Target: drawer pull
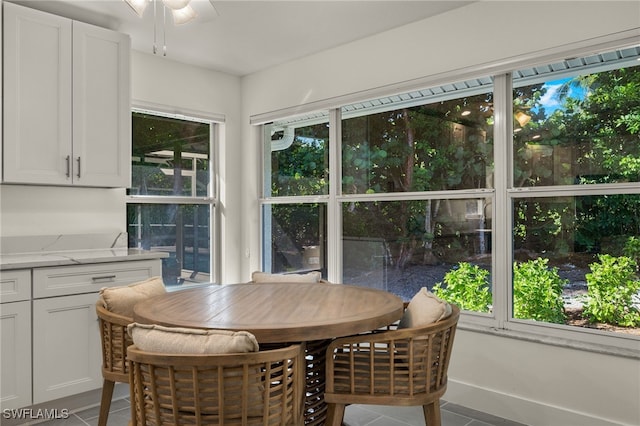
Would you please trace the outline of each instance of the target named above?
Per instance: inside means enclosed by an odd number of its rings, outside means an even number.
[[[101,281],[114,281],[114,280],[116,277],[116,275],[103,275],[105,276],[100,276],[92,277],[92,281],[94,282]]]

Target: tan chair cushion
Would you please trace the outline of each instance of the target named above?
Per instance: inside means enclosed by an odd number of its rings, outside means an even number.
[[[131,318],[133,318],[133,307],[139,302],[151,297],[164,294],[166,291],[161,277],[155,277],[126,286],[103,288],[100,291],[100,299],[103,303],[104,307],[111,312]]]
[[[258,343],[253,334],[245,331],[234,332],[225,330],[207,330],[132,323],[128,327],[128,332],[137,348],[143,351],[155,353],[183,355],[246,353],[251,352],[257,352],[259,348]],[[243,368],[241,364],[235,368],[227,368],[224,373],[224,385],[223,392],[226,398],[230,398],[230,406],[226,407],[227,415],[233,417],[241,415],[240,407],[232,404],[237,402],[233,396],[244,390],[241,386],[243,379]],[[259,367],[251,367],[249,371],[248,394],[248,416],[253,417],[261,417],[263,410],[263,393],[264,387],[261,380],[261,371]],[[203,414],[207,416],[211,415],[216,417],[208,420],[217,424],[218,407],[202,407]],[[215,385],[209,391],[217,396],[217,389]],[[213,383],[217,380],[215,376],[210,378]],[[189,412],[188,407],[183,410]]]
[[[449,316],[452,311],[451,306],[445,301],[437,297],[432,293],[428,291],[424,286],[412,299],[407,307],[398,327],[401,328],[412,328],[430,324],[441,320]]]
[[[236,353],[257,352],[259,348],[258,343],[254,335],[245,331],[234,332],[225,330],[209,330],[162,326],[153,324],[145,324],[133,323],[128,326],[128,332],[136,346],[140,349],[147,352],[171,354],[219,354]]]
[[[321,278],[321,274],[319,271],[315,271],[304,274],[274,274],[263,272],[256,271],[252,273],[252,282],[258,283],[273,282],[310,282],[315,283],[320,282]]]

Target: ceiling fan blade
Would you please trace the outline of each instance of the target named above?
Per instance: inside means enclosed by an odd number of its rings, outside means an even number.
[[[192,22],[196,23],[205,23],[209,22],[219,16],[216,9],[213,6],[213,2],[210,0],[191,0],[190,5],[193,8],[197,15],[197,18]]]
[[[216,16],[219,16],[219,14],[216,8],[214,2],[216,1],[214,0],[209,0],[209,2],[214,11]]]

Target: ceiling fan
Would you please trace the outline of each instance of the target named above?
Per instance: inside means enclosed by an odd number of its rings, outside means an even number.
[[[151,4],[153,8],[154,36],[153,49],[153,53],[157,54],[157,25],[158,19],[162,19],[163,41],[163,56],[166,56],[166,32],[165,30],[167,11],[170,11],[175,25],[179,25],[187,23],[205,16],[217,16],[218,14],[213,4],[213,0],[123,0],[141,19],[147,7]]]
[[[215,15],[218,15],[213,4],[213,0],[122,0],[129,5],[138,16],[142,18],[148,5],[152,3],[155,15],[159,3],[164,12],[168,9],[173,17],[174,24],[178,25],[186,23],[196,19],[199,15],[197,11],[202,11],[204,7],[208,7],[212,8]],[[205,2],[206,6],[202,6]]]

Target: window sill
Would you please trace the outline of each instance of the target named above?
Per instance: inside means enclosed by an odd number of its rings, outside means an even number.
[[[459,323],[458,329],[472,332],[488,334],[496,336],[515,339],[530,342],[556,346],[571,349],[633,359],[640,360],[640,340],[633,338],[626,338],[619,336],[592,335],[592,340],[600,340],[603,342],[581,340],[576,337],[565,337],[548,334],[549,327],[540,327],[548,332],[544,334],[520,330],[506,329],[500,329],[493,327],[483,325],[468,323]],[[578,332],[566,331],[568,335],[583,334]],[[621,345],[607,343],[613,340],[621,343]]]

